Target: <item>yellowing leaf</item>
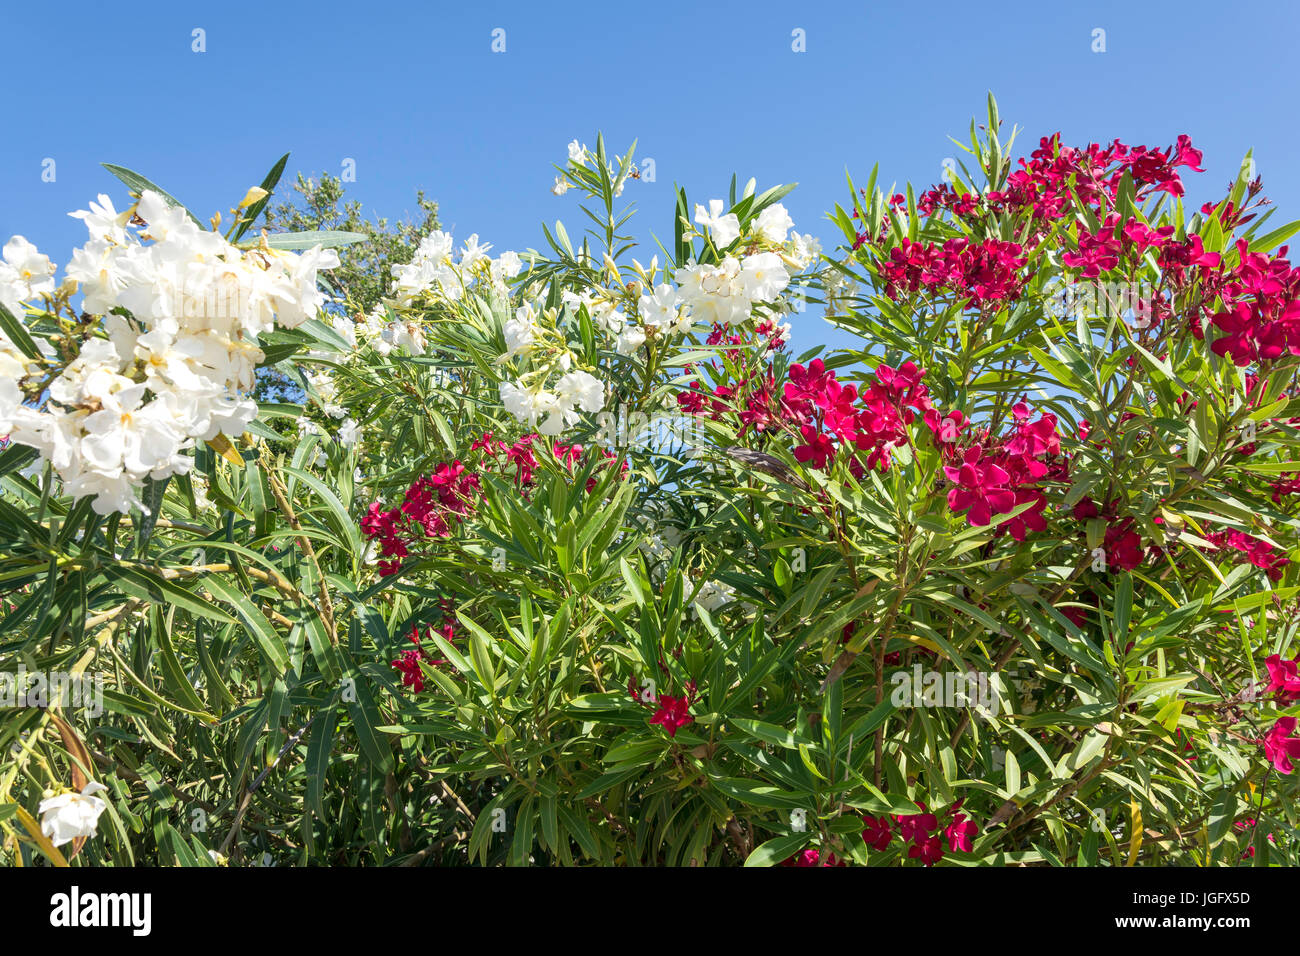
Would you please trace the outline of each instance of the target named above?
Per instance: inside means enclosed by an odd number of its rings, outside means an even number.
[[[243,459],[228,437],[223,434],[219,433],[206,444],[228,461],[238,467],[243,467],[245,463]]]
[[[260,201],[269,195],[268,191],[260,187],[251,187],[239,204],[238,208],[246,208]]]
[[[1133,798],[1130,802],[1130,819],[1131,833],[1129,845],[1129,855],[1126,866],[1134,866],[1143,840],[1143,821],[1140,806],[1137,800]]]
[[[69,864],[60,852],[42,832],[38,823],[23,807],[19,806],[16,811],[16,815],[33,840],[41,850],[53,863],[57,867],[68,868]]]

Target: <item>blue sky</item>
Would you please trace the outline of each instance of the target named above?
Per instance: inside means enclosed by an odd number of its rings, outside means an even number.
[[[1024,4],[715,2],[701,3],[408,3],[319,1],[312,3],[177,3],[13,5],[5,12],[8,135],[0,159],[0,236],[23,233],[60,264],[85,234],[67,214],[103,190],[123,205],[124,189],[97,163],[111,161],[145,173],[204,217],[230,207],[287,150],[292,171],[339,173],[347,157],[357,164],[349,195],[385,216],[409,214],[418,187],[440,203],[443,224],[462,238],[475,231],[498,250],[542,245],[541,222],[559,219],[578,232],[575,193],[556,199],[548,189],[570,138],[593,144],[598,128],[616,153],[636,137],[638,155],[655,159],[656,182],[631,183],[623,196],[638,203],[638,235],[670,235],[673,182],[683,183],[693,202],[724,194],[732,172],[766,185],[800,182],[786,202],[800,230],[836,239],[823,214],[846,197],[845,170],[863,181],[877,162],[883,183],[934,183],[974,117],[983,117],[986,90],[997,95],[1006,132],[1014,123],[1024,130],[1017,156],[1057,129],[1070,144],[1110,139],[1164,147],[1186,132],[1205,153],[1205,174],[1189,174],[1189,200],[1217,199],[1252,146],[1279,224],[1300,215],[1294,160],[1300,154],[1295,53],[1300,37],[1300,6],[1288,0],[1184,3],[1143,0]],[[808,314],[794,331],[796,351],[825,340],[825,326]],[[206,53],[192,52],[194,29],[205,30]],[[505,53],[490,49],[495,28],[505,29]],[[1092,52],[1094,29],[1105,29],[1105,53]],[[45,159],[55,160],[55,182],[41,181]],[[791,50],[796,28],[806,35],[806,53]]]

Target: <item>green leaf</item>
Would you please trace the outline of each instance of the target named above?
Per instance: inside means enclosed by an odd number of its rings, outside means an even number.
[[[744,867],[768,867],[779,864],[805,848],[810,840],[813,833],[808,831],[775,838],[767,841],[756,848],[745,861]]]
[[[4,305],[0,302],[0,332],[6,337],[22,352],[30,359],[41,360],[41,354],[34,341],[30,336],[25,327]]]
[[[100,164],[126,185],[135,194],[139,196],[146,190],[155,192],[169,205],[183,209],[198,226],[206,231],[207,227],[197,216],[165,190],[145,177],[125,167],[108,163]]]
[[[279,674],[289,669],[289,655],[284,643],[262,611],[244,594],[217,573],[203,577],[203,586],[216,598],[232,605],[267,661],[273,666]]]
[[[287,251],[302,251],[318,246],[326,248],[335,247],[367,241],[367,236],[361,233],[333,230],[309,230],[305,231],[270,234],[265,237],[267,246],[272,249]],[[236,245],[240,248],[253,248],[259,245],[261,241],[260,236],[258,240],[243,240]]]
[[[235,623],[235,619],[191,592],[148,571],[138,568],[126,566],[109,566],[102,569],[104,575],[123,592],[139,599],[164,604],[174,604],[201,617],[221,623]]]

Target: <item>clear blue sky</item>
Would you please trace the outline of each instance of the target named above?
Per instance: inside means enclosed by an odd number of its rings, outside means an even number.
[[[292,171],[339,173],[344,158],[355,159],[357,179],[348,194],[392,217],[409,213],[417,186],[439,202],[444,225],[462,238],[475,231],[499,250],[542,245],[539,222],[562,218],[575,234],[580,225],[573,193],[558,199],[548,191],[570,138],[592,143],[599,128],[615,152],[637,137],[639,155],[655,158],[657,182],[630,184],[623,197],[638,201],[640,233],[670,234],[674,180],[695,200],[724,195],[732,171],[766,185],[799,180],[787,204],[800,230],[835,239],[823,213],[846,198],[845,169],[862,181],[878,161],[883,182],[934,183],[973,116],[983,117],[986,90],[996,93],[1005,127],[1022,127],[1024,152],[1058,128],[1070,144],[1111,139],[1164,147],[1186,132],[1205,153],[1205,174],[1190,174],[1189,199],[1218,198],[1251,146],[1280,223],[1300,216],[1300,126],[1296,119],[1300,5],[1290,0],[1179,3],[1154,0],[988,4],[925,2],[503,3],[336,2],[267,2],[11,4],[4,14],[7,129],[0,157],[0,238],[23,233],[60,264],[84,237],[82,225],[64,215],[104,190],[121,203],[125,190],[97,163],[116,162],[147,174],[204,217],[230,206],[287,150]],[[794,336],[798,351],[824,339],[821,321],[808,316]],[[206,30],[206,53],[191,52],[193,29]],[[506,53],[491,52],[493,29],[506,30]],[[1106,53],[1091,52],[1095,28],[1106,30]],[[56,160],[56,182],[41,182],[44,159]],[[794,29],[806,31],[806,53],[791,51]]]

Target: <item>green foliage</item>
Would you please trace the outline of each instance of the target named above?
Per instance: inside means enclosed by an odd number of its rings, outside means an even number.
[[[1023,213],[966,222],[919,214],[909,186],[905,218],[871,182],[831,215],[846,240],[807,280],[835,323],[863,344],[822,357],[865,393],[877,379],[863,369],[917,363],[936,406],[1001,435],[1022,396],[1058,418],[1069,473],[1046,481],[1045,527],[1016,540],[996,523],[974,524],[948,506],[945,452],[917,418],[883,471],[846,446],[822,469],[794,453],[807,437],[780,415],[760,430],[739,417],[761,381],[779,403],[793,360],[751,334],[737,347],[708,342],[708,327],[622,351],[600,335],[595,292],[635,316],[642,291],[758,242],[748,229],[789,190],[732,189],[727,205],[747,237],[724,250],[695,228],[682,190],[672,254],[648,267],[632,258],[630,154],[608,158],[601,139],[589,161],[560,168],[594,226],[577,243],[558,221],[509,285],[481,272],[460,294],[390,300],[391,272],[436,225],[436,206],[419,195],[422,223],[368,222],[335,178],[298,179],[299,202],[264,205],[268,226],[363,233],[369,241],[345,247],[335,288],[353,310],[416,327],[420,348],[391,348],[361,333],[355,346],[319,319],[267,338],[268,363],[300,389],[299,401],[265,401],[243,439],[197,448],[193,473],[148,488],[151,513],[102,518],[65,494],[22,446],[0,450],[0,667],[102,675],[104,712],[0,709],[0,829],[8,862],[56,859],[7,806],[34,813],[44,791],[76,782],[78,765],[111,788],[98,834],[76,848],[76,864],[230,864],[773,865],[811,849],[859,865],[921,865],[902,840],[868,847],[862,817],[963,813],[979,826],[970,851],[945,848],[944,865],[1297,864],[1295,784],[1264,761],[1257,742],[1272,719],[1297,709],[1244,692],[1270,654],[1296,655],[1295,565],[1275,579],[1206,541],[1219,528],[1251,533],[1294,555],[1299,520],[1271,496],[1271,481],[1300,467],[1293,355],[1268,363],[1253,382],[1175,320],[1138,333],[1114,315],[1057,316],[1051,299],[1074,228],[1031,240]],[[690,445],[609,441],[603,420],[587,414],[560,439],[535,438],[527,481],[519,462],[526,426],[502,406],[501,386],[539,374],[529,357],[505,356],[506,325],[526,302],[542,316],[543,346],[608,383],[605,408],[630,416],[661,414],[701,379],[717,410],[691,419]],[[1025,242],[1024,295],[977,309],[945,293],[890,294],[880,266],[903,241],[940,242],[965,235]],[[412,483],[454,462],[479,478],[472,503],[383,574],[366,521],[401,504]],[[892,692],[915,669],[947,679],[972,672],[995,676],[993,705],[917,706]],[[1143,543],[1168,546],[1132,569],[1095,567],[1108,522],[1074,517],[1085,495],[1132,519]],[[1236,229],[1216,213],[1184,219],[1179,203],[1139,205],[1122,189],[1128,211],[1232,256]],[[362,435],[355,445],[295,429],[324,372]],[[991,100],[989,127],[973,135],[961,182],[1001,189],[1012,167]],[[1164,288],[1181,316],[1198,290],[1172,287],[1151,255],[1128,278]],[[690,719],[669,733],[657,713],[684,700]],[[1243,234],[1267,253],[1291,227],[1261,238],[1258,221]],[[407,682],[392,663],[414,649],[426,651]],[[1246,421],[1259,426],[1252,455],[1240,454]]]

